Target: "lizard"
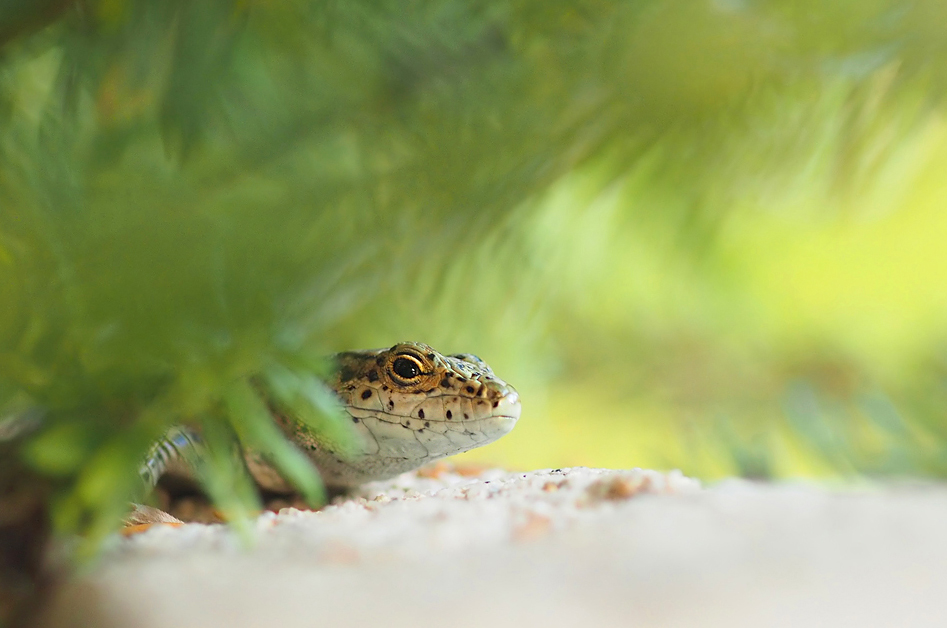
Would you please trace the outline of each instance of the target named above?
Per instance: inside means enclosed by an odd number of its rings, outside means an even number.
[[[516,389],[497,377],[485,362],[473,354],[443,355],[424,343],[404,341],[389,348],[338,353],[333,358],[335,372],[327,381],[356,434],[356,443],[341,454],[339,444],[331,442],[302,423],[271,409],[271,416],[284,433],[314,464],[327,488],[341,493],[369,481],[388,479],[428,463],[493,442],[513,429],[522,409]],[[152,447],[139,472],[146,484],[152,488],[163,474],[170,470],[187,472],[188,461],[201,454],[200,434],[180,425],[172,429]],[[242,457],[253,480],[262,489],[273,492],[291,492],[292,487],[266,459],[255,451],[243,450]],[[138,516],[129,522],[144,520]]]

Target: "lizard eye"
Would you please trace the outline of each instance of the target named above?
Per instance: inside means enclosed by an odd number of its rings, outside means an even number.
[[[422,371],[422,365],[414,356],[402,355],[395,359],[391,367],[393,372],[399,379],[409,381],[418,377]]]

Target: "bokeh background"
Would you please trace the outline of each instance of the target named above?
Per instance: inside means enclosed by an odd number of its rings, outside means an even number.
[[[947,212],[947,5],[938,0],[799,0],[479,1],[5,0],[0,6],[0,395],[6,415],[43,417],[18,451],[25,465],[58,480],[54,507],[59,527],[106,530],[120,519],[142,451],[170,424],[199,421],[225,445],[233,437],[269,445],[306,486],[310,473],[266,432],[248,381],[263,372],[319,406],[306,377],[328,352],[421,340],[445,352],[476,352],[521,391],[525,412],[513,434],[462,459],[524,469],[575,465],[674,468],[707,480],[734,475],[756,478],[943,477],[947,472]],[[235,508],[241,494],[223,469],[211,474],[212,494]]]

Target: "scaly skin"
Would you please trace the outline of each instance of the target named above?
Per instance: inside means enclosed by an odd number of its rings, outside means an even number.
[[[417,468],[429,462],[492,442],[512,429],[520,415],[518,392],[495,376],[489,366],[477,357],[469,354],[443,355],[424,344],[408,342],[386,349],[347,352],[335,355],[338,369],[330,383],[360,437],[354,448],[330,442],[291,418],[274,413],[274,419],[293,442],[311,458],[327,486],[337,489],[350,488],[368,481],[383,479]],[[142,471],[147,481],[153,482],[175,458],[200,438],[177,429],[156,446]],[[244,456],[252,476],[262,488],[282,492],[292,489],[273,467],[257,454],[246,452]]]

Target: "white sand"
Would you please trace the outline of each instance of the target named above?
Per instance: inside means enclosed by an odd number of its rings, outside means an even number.
[[[129,539],[116,539],[105,560],[94,571],[62,592],[48,621],[49,626],[113,626],[169,628],[274,626],[482,627],[627,626],[817,626],[894,627],[947,626],[947,487],[922,485],[834,491],[812,485],[772,485],[732,481],[707,489],[680,475],[641,470],[575,469],[514,474],[491,470],[474,479],[448,474],[432,480],[410,475],[365,487],[362,497],[313,513],[290,509],[258,518],[256,547],[245,551],[226,527],[192,524],[179,528],[160,527]]]

